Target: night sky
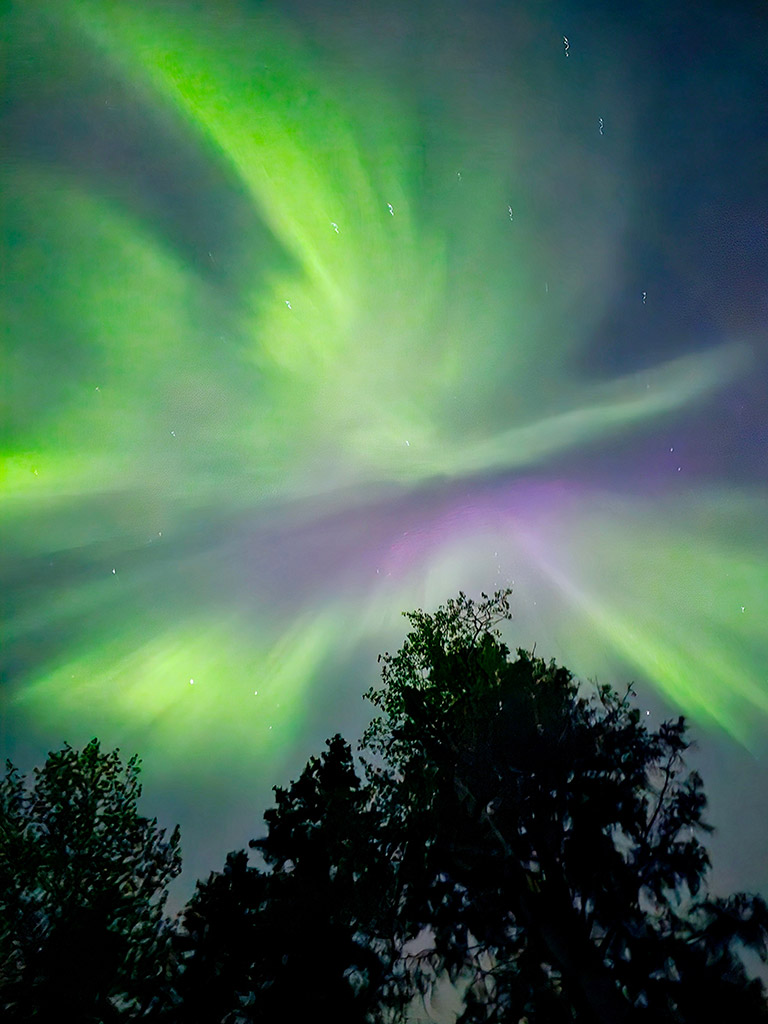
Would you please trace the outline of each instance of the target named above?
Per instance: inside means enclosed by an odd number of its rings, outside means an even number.
[[[145,811],[183,828],[183,892],[261,830],[271,786],[286,783],[336,730],[355,740],[370,714],[360,695],[377,679],[377,653],[398,647],[407,626],[399,612],[511,585],[514,616],[505,638],[620,690],[632,679],[650,725],[669,715],[688,715],[710,803],[716,886],[768,892],[768,129],[768,15],[764,6],[737,2],[560,3],[433,0],[232,2],[225,0],[21,0],[4,5],[1,152],[3,470],[0,575],[3,617],[0,750],[26,770],[66,740],[79,747],[92,737],[144,758]]]

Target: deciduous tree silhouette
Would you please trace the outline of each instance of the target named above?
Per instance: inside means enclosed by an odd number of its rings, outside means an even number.
[[[413,629],[399,653],[383,658],[383,686],[368,695],[382,714],[368,729],[362,745],[379,759],[377,788],[382,830],[389,830],[402,881],[401,940],[427,926],[434,936],[437,968],[471,976],[463,1022],[495,1020],[561,1021],[697,1021],[727,1017],[743,1020],[768,1020],[762,984],[749,981],[737,951],[749,944],[765,957],[767,910],[761,899],[741,894],[722,901],[702,894],[710,859],[700,842],[705,799],[698,774],[684,772],[685,726],[682,718],[649,732],[629,698],[603,685],[594,694],[582,693],[569,671],[520,651],[512,661],[496,627],[508,614],[508,592],[476,604],[462,595],[432,616],[419,611],[409,616]]]
[[[68,746],[50,755],[42,768],[35,768],[32,780],[24,779],[9,761],[0,788],[0,1005],[3,1021],[42,1021],[105,1022],[143,1019],[159,1010],[169,963],[170,926],[164,915],[167,883],[181,871],[178,828],[168,839],[155,822],[139,815],[137,805],[141,790],[137,757],[122,765],[118,751],[102,752],[95,738],[80,752]]]

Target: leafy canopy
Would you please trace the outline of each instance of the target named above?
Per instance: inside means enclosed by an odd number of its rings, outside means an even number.
[[[765,958],[768,913],[762,899],[741,893],[723,900],[708,895],[704,788],[697,773],[685,771],[686,729],[682,718],[648,730],[628,690],[622,696],[609,686],[581,687],[568,670],[521,650],[512,658],[498,627],[510,614],[508,591],[474,602],[462,593],[433,614],[417,611],[408,615],[412,627],[398,653],[382,655],[382,683],[366,695],[378,713],[361,739],[362,775],[347,743],[336,735],[287,789],[277,788],[275,807],[266,812],[267,836],[250,844],[262,855],[263,867],[249,867],[244,853],[231,855],[224,872],[201,884],[187,914],[181,989],[217,995],[212,1019],[232,1022],[271,1019],[289,1005],[296,1020],[311,1016],[314,1007],[332,1008],[339,1022],[406,1021],[415,1006],[451,980],[462,1001],[461,1024],[508,1021],[532,1024],[697,1022],[720,1017],[748,1022],[768,1020],[763,986],[748,977],[739,954],[748,945]]]
[[[138,813],[140,761],[134,756],[124,766],[117,751],[103,752],[95,739],[79,752],[68,745],[49,755],[45,763],[27,779],[8,761],[0,787],[0,1002],[4,1020],[57,1019],[65,1006],[72,1021],[140,1019],[157,1002],[159,984],[168,968],[170,928],[164,914],[168,883],[181,872],[178,827],[167,840],[163,829]]]
[[[398,653],[382,655],[382,684],[366,694],[377,713],[362,737],[359,757],[336,735],[266,811],[267,834],[251,843],[262,863],[250,866],[245,851],[230,854],[223,870],[200,883],[174,930],[163,914],[167,882],[179,872],[178,830],[170,838],[137,811],[139,762],[101,751],[95,739],[81,752],[65,746],[27,781],[10,764],[0,787],[0,1004],[8,1021],[55,1019],[66,1005],[68,1020],[226,1024],[325,1016],[341,1024],[387,1024],[406,1020],[448,982],[461,1002],[460,1023],[598,1024],[695,1024],[707,1019],[768,1020],[765,991],[745,970],[740,954],[746,947],[767,959],[768,909],[760,897],[740,893],[724,898],[709,894],[703,781],[683,763],[689,745],[683,718],[649,729],[634,703],[632,689],[620,694],[608,686],[583,687],[566,669],[519,649],[513,658],[498,628],[510,616],[509,591],[475,602],[462,594],[433,613],[410,613],[411,629]]]
[[[606,685],[585,693],[567,670],[520,650],[513,660],[497,626],[510,615],[508,590],[476,603],[462,594],[432,615],[419,611],[407,615],[413,627],[399,652],[383,657],[382,685],[367,694],[381,714],[369,726],[362,743],[391,858],[397,862],[402,893],[396,921],[401,942],[428,928],[435,948],[426,970],[416,970],[413,980],[428,988],[442,969],[468,983],[464,1022],[490,1019],[559,1021],[702,1020],[715,1010],[732,1016],[738,1006],[741,1019],[767,1019],[761,983],[748,980],[737,951],[748,944],[765,958],[766,908],[760,899],[739,894],[724,901],[703,895],[710,859],[699,837],[709,829],[702,817],[706,803],[699,774],[685,771],[686,727],[682,717],[651,732],[641,720],[631,689],[622,696]]]

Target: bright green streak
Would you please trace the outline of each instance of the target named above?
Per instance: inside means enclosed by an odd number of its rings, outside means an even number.
[[[629,503],[607,496],[580,501],[568,509],[566,538],[552,543],[546,552],[536,552],[536,561],[567,603],[560,613],[562,645],[569,653],[570,663],[585,675],[616,670],[609,657],[600,667],[600,648],[606,648],[662,689],[669,701],[707,724],[718,724],[746,744],[768,710],[765,637],[762,625],[768,612],[768,562],[763,552],[765,498],[734,494],[724,497],[704,492],[694,498]]]
[[[444,225],[417,223],[405,154],[414,131],[396,106],[369,88],[364,128],[365,155],[356,142],[354,114],[317,89],[317,73],[300,49],[269,23],[245,19],[236,6],[216,5],[208,16],[179,18],[176,6],[163,16],[161,5],[81,4],[83,26],[127,72],[144,78],[207,138],[236,171],[274,235],[296,261],[297,270],[270,276],[267,287],[243,296],[242,330],[245,353],[270,380],[270,393],[280,401],[282,433],[286,406],[299,417],[297,446],[305,448],[307,436],[322,438],[310,459],[322,458],[323,472],[311,482],[316,488],[329,479],[415,479],[521,465],[687,402],[730,373],[735,353],[724,350],[696,360],[681,360],[650,376],[602,385],[577,381],[567,351],[546,351],[551,367],[542,375],[542,352],[529,340],[541,329],[529,296],[543,275],[536,261],[534,239],[509,232],[505,262],[515,270],[496,294],[451,293]],[[488,229],[491,212],[505,210],[500,183],[489,180],[470,199],[453,198],[443,215],[478,222],[491,246],[483,264],[492,264],[496,240]],[[504,389],[496,384],[493,421],[488,423],[488,390],[503,353]],[[577,349],[583,325],[575,325],[572,346]],[[504,401],[511,380],[523,385]],[[306,488],[307,466],[302,467],[301,486]]]
[[[490,587],[462,555],[477,541],[471,533],[431,555],[426,584],[419,565],[361,599],[330,578],[324,600],[279,614],[256,578],[250,602],[226,587],[221,553],[227,518],[248,511],[255,523],[308,497],[343,507],[375,486],[424,486],[431,481],[529,466],[683,408],[742,370],[747,356],[734,345],[681,359],[625,379],[593,382],[575,367],[599,317],[617,246],[608,199],[602,228],[592,230],[589,266],[563,240],[559,257],[573,272],[543,299],[549,264],[541,210],[512,225],[506,216],[508,187],[492,159],[464,183],[453,168],[419,168],[417,131],[405,98],[373,81],[338,81],[277,21],[247,16],[235,4],[175,5],[73,0],[25,12],[57,38],[71,32],[142,104],[191,136],[221,182],[231,174],[259,224],[268,226],[272,250],[247,222],[237,243],[248,256],[244,270],[216,279],[193,266],[145,216],[57,170],[17,165],[3,172],[4,222],[11,252],[4,315],[10,326],[6,549],[20,565],[70,559],[74,573],[11,610],[8,639],[28,649],[33,678],[14,692],[21,705],[51,729],[135,735],[135,746],[183,753],[195,741],[225,760],[253,747],[268,757],[305,725],[315,688],[331,662],[436,588]],[[766,711],[758,623],[764,622],[768,564],[759,536],[746,529],[757,498],[732,494],[728,508],[709,519],[711,499],[611,516],[576,515],[567,547],[542,534],[546,557],[512,534],[498,539],[511,561],[549,574],[559,592],[551,613],[564,619],[560,639],[567,660],[591,673],[590,646],[600,639],[687,709],[742,736],[752,713]],[[50,653],[39,654],[32,639],[47,633],[69,639]],[[176,556],[155,563],[135,556],[176,542]],[[729,514],[746,520],[738,545],[730,544]],[[506,151],[524,153],[505,124]],[[436,172],[443,176],[430,195],[422,177]]]

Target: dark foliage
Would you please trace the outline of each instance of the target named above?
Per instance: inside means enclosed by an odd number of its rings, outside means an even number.
[[[765,956],[767,909],[760,898],[740,895],[721,901],[703,895],[709,860],[700,840],[705,799],[698,774],[684,772],[685,726],[682,718],[649,732],[630,699],[604,686],[585,696],[568,671],[519,651],[513,661],[495,626],[508,615],[507,593],[476,605],[463,595],[432,616],[419,612],[409,616],[414,627],[398,655],[384,657],[383,686],[368,695],[382,715],[370,725],[362,745],[377,756],[380,767],[367,771],[378,783],[383,828],[390,830],[391,854],[399,859],[403,888],[399,940],[427,927],[432,932],[436,955],[429,967],[471,979],[463,1021],[513,1020],[542,1021],[696,1021],[726,1017],[742,1020],[768,1020],[761,984],[749,981],[738,954],[747,944]]]
[[[68,746],[52,754],[28,781],[8,761],[6,774],[0,785],[0,1005],[3,1021],[123,1022],[144,1019],[158,1011],[164,986],[169,979],[170,926],[163,914],[167,883],[180,872],[178,829],[167,841],[155,822],[137,814],[139,763],[135,757],[123,766],[117,751],[105,753],[94,739],[80,752]]]
[[[266,813],[267,835],[251,844],[263,863],[252,867],[245,851],[229,854],[224,870],[201,882],[173,932],[163,913],[166,885],[180,870],[177,830],[170,838],[137,812],[139,762],[101,752],[95,739],[81,753],[65,746],[26,782],[10,764],[0,787],[0,1006],[5,1021],[26,1022],[64,1019],[90,1024],[152,1019],[160,1024],[214,1024],[329,1019],[340,1024],[386,1024],[411,1019],[414,1001],[451,981],[463,998],[462,1024],[697,1024],[704,1020],[768,1021],[764,987],[748,976],[740,956],[745,948],[767,958],[768,909],[761,898],[744,894],[718,899],[707,893],[708,856],[703,845],[705,799],[699,775],[685,770],[686,732],[682,718],[650,731],[641,720],[630,690],[622,696],[607,686],[581,688],[567,670],[520,650],[512,659],[497,627],[509,614],[507,592],[474,603],[462,594],[434,614],[411,613],[412,629],[397,655],[384,655],[382,685],[366,694],[379,714],[364,733],[359,764],[346,741],[336,735]]]
[[[377,883],[388,873],[375,842],[376,827],[368,791],[356,774],[349,746],[338,736],[328,741],[328,752],[310,761],[299,779],[286,790],[276,789],[276,807],[266,812],[269,835],[251,843],[269,868],[266,872],[248,866],[245,851],[229,855],[223,874],[212,874],[198,889],[185,913],[178,945],[182,968],[179,980],[179,1021],[240,1021],[329,1019],[344,1024],[363,1020],[393,984],[386,974],[393,957],[391,944],[370,930],[383,894]]]
[[[631,699],[603,686],[585,694],[567,670],[520,651],[513,660],[496,627],[508,614],[507,592],[475,604],[463,595],[434,614],[410,614],[413,629],[398,654],[383,656],[383,685],[367,695],[379,712],[363,738],[364,778],[359,778],[348,746],[337,736],[267,812],[268,836],[254,843],[268,870],[247,867],[245,854],[231,855],[224,873],[202,884],[187,913],[181,986],[196,1005],[211,997],[209,1016],[190,1019],[218,1021],[330,1018],[347,1022],[406,1020],[408,1003],[448,977],[464,994],[463,1024],[524,1021],[528,1024],[652,1022],[696,1022],[706,1019],[768,1020],[764,992],[759,981],[750,981],[738,953],[749,946],[764,957],[768,913],[761,898],[739,894],[723,901],[706,895],[707,854],[701,843],[705,802],[701,779],[683,768],[687,741],[682,718],[649,732]]]

